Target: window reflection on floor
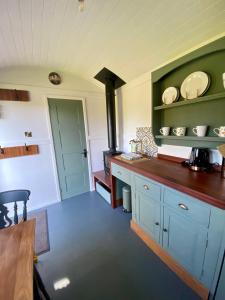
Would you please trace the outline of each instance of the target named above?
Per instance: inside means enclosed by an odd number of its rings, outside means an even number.
[[[69,278],[65,277],[63,278],[58,280],[54,282],[54,289],[57,290],[65,288],[70,284],[70,282]]]

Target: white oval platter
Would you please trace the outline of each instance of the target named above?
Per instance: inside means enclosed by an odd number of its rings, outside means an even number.
[[[184,99],[193,99],[203,95],[208,89],[210,84],[210,78],[208,74],[204,72],[200,71],[199,71],[192,73],[186,77],[181,86],[181,94]]]
[[[175,87],[169,87],[165,89],[162,95],[162,102],[167,105],[172,103],[178,100],[179,96],[179,89]]]

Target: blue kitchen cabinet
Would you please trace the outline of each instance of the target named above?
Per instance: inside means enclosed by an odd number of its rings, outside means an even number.
[[[141,228],[142,227],[158,244],[160,242],[161,220],[160,212],[161,210],[161,186],[154,182],[141,176],[135,176],[135,198],[136,220]]]
[[[160,203],[152,198],[137,190],[136,195],[136,216],[139,226],[143,228],[145,232],[147,232],[158,244],[160,241],[160,210]]]
[[[225,262],[223,262],[223,265],[220,276],[218,286],[215,297],[215,300],[224,300],[225,298]]]
[[[162,245],[165,250],[190,273],[198,279],[200,279],[203,268],[204,258],[207,245],[207,229],[193,220],[182,215],[165,206],[164,205],[164,209]]]
[[[225,211],[167,186],[116,164],[112,164],[112,174],[119,179],[131,185],[132,197],[132,221],[136,223],[153,240],[163,249],[184,269],[204,286],[209,290],[209,300],[215,299],[214,298],[224,254],[225,244]],[[215,300],[225,300],[225,267],[223,267],[217,291]]]
[[[225,244],[224,238],[225,222],[225,216],[224,211],[220,209],[207,204],[186,194],[164,186],[163,191],[163,227],[162,244],[163,248],[191,274],[210,290],[210,300],[215,290]]]

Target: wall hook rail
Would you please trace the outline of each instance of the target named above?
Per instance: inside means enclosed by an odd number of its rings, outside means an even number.
[[[0,159],[3,159],[17,157],[21,156],[34,155],[39,153],[39,150],[38,145],[29,145],[29,146],[25,144],[24,146],[4,147],[3,149],[0,145]]]

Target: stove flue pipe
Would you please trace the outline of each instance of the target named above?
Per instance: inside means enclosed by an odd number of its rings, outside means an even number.
[[[111,71],[106,68],[104,68],[97,74],[96,74],[94,78],[98,80],[104,84],[105,85],[106,103],[107,119],[108,141],[109,152],[112,153],[116,153],[116,119],[115,98],[115,90],[119,88],[125,84],[125,82],[115,74]]]
[[[115,101],[115,97],[114,82],[110,79],[106,79],[105,87],[106,101],[107,122],[108,136],[108,143],[109,151],[111,152],[115,152],[116,150],[116,125],[116,118]]]

